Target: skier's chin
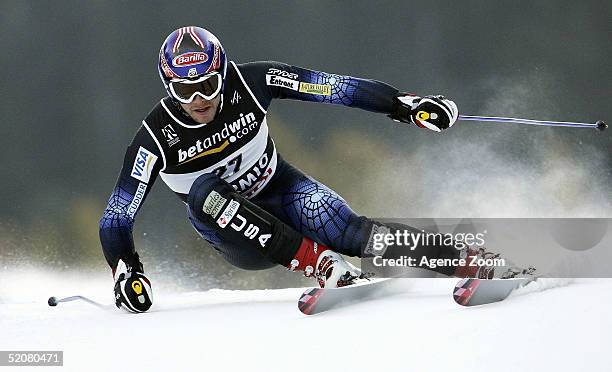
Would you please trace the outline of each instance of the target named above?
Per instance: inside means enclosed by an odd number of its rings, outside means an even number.
[[[207,123],[213,120],[215,115],[214,108],[213,106],[209,106],[195,109],[191,109],[189,113],[192,119],[197,122],[203,124]]]

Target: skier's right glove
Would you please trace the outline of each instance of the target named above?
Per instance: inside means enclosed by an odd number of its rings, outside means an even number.
[[[115,287],[114,285],[115,303],[118,308],[122,308],[128,311],[136,313],[146,312],[151,307],[153,299],[150,281],[143,272],[141,263],[136,266],[128,265],[122,260],[119,260],[118,265],[114,271]]]
[[[456,121],[458,117],[458,110],[456,104],[452,101],[440,95],[434,95],[422,97],[406,93],[400,93],[395,98],[395,104],[394,111],[388,115],[392,120],[408,123],[412,123],[422,128],[426,128],[438,132],[450,128]]]

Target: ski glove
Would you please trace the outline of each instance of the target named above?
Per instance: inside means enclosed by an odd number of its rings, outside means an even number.
[[[458,117],[458,110],[456,104],[452,101],[440,95],[433,95],[422,97],[406,93],[402,93],[395,97],[395,111],[388,116],[392,119],[399,122],[412,123],[422,128],[426,128],[438,132],[450,128],[456,121]]]
[[[118,264],[114,272],[115,286],[114,285],[115,303],[118,308],[122,308],[130,312],[138,313],[145,312],[151,307],[153,298],[150,280],[144,275],[141,264],[137,267],[126,264],[123,260],[119,260]]]

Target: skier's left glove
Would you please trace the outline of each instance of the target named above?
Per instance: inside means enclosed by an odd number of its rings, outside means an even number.
[[[436,95],[421,97],[406,93],[400,93],[395,98],[395,102],[394,111],[388,115],[392,120],[408,123],[412,123],[422,128],[426,128],[438,132],[450,128],[456,121],[458,117],[458,110],[456,104],[452,101],[440,95]]]
[[[118,264],[114,272],[115,286],[114,285],[115,303],[118,308],[122,308],[128,311],[136,313],[146,312],[152,305],[153,298],[150,280],[144,275],[141,264],[137,267],[126,264],[123,260],[119,260]]]

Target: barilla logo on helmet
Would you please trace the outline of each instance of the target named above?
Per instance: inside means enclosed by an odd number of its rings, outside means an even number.
[[[208,61],[208,54],[201,52],[189,52],[177,56],[173,58],[172,63],[175,67],[183,67],[190,66],[202,63]]]

